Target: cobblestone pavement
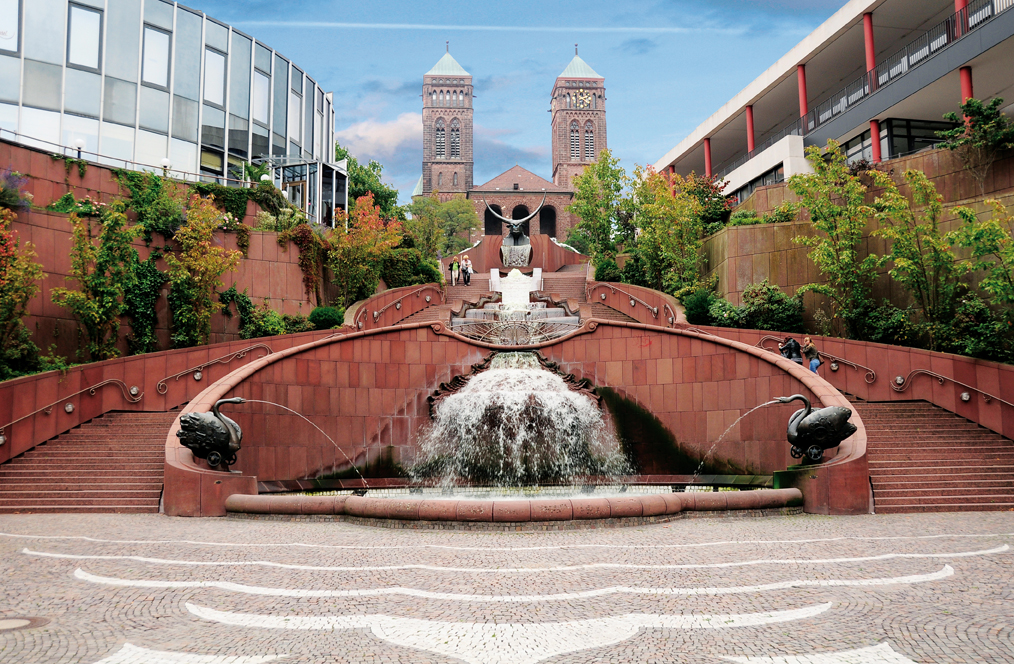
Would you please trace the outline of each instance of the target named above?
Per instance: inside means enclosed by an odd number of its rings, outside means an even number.
[[[870,664],[1014,662],[1014,513],[979,513],[835,517],[803,516],[744,519],[699,519],[630,528],[545,533],[441,532],[398,531],[337,523],[305,523],[171,518],[159,515],[0,515],[0,662],[42,664],[254,664],[260,662],[470,662],[476,664],[655,662],[785,664]],[[14,617],[48,618],[48,625],[4,630]]]

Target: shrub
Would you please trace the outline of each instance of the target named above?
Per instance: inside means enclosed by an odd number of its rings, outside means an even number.
[[[791,332],[803,332],[803,306],[801,297],[785,295],[779,287],[765,280],[759,284],[751,284],[744,291],[742,295],[743,304],[740,310],[741,327],[752,329]]]
[[[984,300],[973,294],[964,298],[959,304],[952,322],[940,335],[941,347],[947,351],[994,361],[1005,362],[1014,361],[1014,336],[1011,332],[1011,327],[1002,316],[993,311]]]
[[[92,200],[88,195],[81,201],[76,200],[72,192],[68,192],[50,204],[45,209],[61,213],[75,213],[81,216],[99,216],[101,210],[105,205]]]
[[[28,304],[40,288],[39,283],[44,277],[41,265],[35,262],[36,253],[32,244],[27,241],[22,245],[16,232],[9,229],[16,215],[7,208],[0,208],[0,381],[38,370],[38,349],[32,341],[30,332],[22,321],[28,314]]]
[[[799,206],[790,202],[785,202],[763,217],[763,223],[778,223],[791,222],[796,220]]]
[[[708,314],[712,325],[724,327],[730,327],[735,328],[742,327],[741,322],[741,313],[739,308],[725,300],[717,297],[712,300],[708,310]]]
[[[912,346],[915,342],[917,335],[917,327],[912,323],[910,310],[898,308],[890,304],[885,300],[881,306],[873,307],[867,311],[866,320],[866,337],[868,341],[896,345]]]
[[[763,222],[762,218],[758,216],[757,212],[753,210],[742,210],[732,214],[729,221],[729,226],[755,225]]]
[[[22,191],[23,187],[27,184],[28,179],[15,172],[5,169],[0,172],[0,208],[4,208],[14,210],[30,207],[32,200],[32,195]]]
[[[621,278],[623,283],[646,287],[651,287],[646,274],[643,261],[639,253],[635,251],[629,255],[621,272]]]
[[[605,258],[600,260],[595,269],[595,280],[602,282],[620,282],[622,279],[622,274],[615,261],[610,258]]]
[[[716,298],[714,294],[708,290],[701,289],[701,290],[694,291],[683,297],[681,301],[685,310],[685,315],[688,323],[692,325],[710,325],[712,321],[709,311]]]
[[[313,309],[309,316],[309,322],[313,324],[314,328],[319,330],[336,328],[344,325],[344,310],[339,307],[320,306]]]
[[[382,260],[380,276],[389,288],[398,288],[406,286],[428,283],[441,283],[443,279],[440,268],[435,262],[425,259],[421,251],[414,248],[395,248],[386,253]]]
[[[177,230],[182,226],[186,219],[187,186],[151,173],[142,173],[130,171],[117,171],[118,181],[131,192],[129,206],[137,215],[137,221],[143,230],[145,240],[149,244],[155,232],[167,239],[171,239]]]

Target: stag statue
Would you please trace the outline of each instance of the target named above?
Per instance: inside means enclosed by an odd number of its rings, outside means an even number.
[[[844,440],[858,431],[856,425],[848,421],[852,414],[850,409],[838,406],[827,407],[814,411],[809,400],[800,393],[792,396],[775,398],[779,403],[790,403],[794,401],[802,401],[805,406],[790,417],[787,429],[787,439],[792,446],[790,451],[793,458],[802,458],[805,454],[813,463],[821,460],[825,451],[836,447]]]
[[[236,397],[217,401],[212,408],[210,413],[187,413],[180,416],[181,427],[176,434],[182,444],[191,450],[195,457],[205,459],[210,467],[228,471],[228,467],[236,462],[242,438],[242,430],[236,422],[220,413],[220,407],[224,404],[237,404],[246,403],[243,398]]]
[[[493,210],[482,196],[482,198],[487,210],[495,217],[508,226],[508,235],[504,238],[501,248],[501,258],[505,267],[523,267],[528,265],[531,259],[531,240],[523,231],[523,225],[535,217],[545,205],[546,195],[545,191],[542,201],[534,212],[519,220],[507,219]]]

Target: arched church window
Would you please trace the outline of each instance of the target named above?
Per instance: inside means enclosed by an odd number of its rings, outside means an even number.
[[[580,159],[580,132],[578,123],[576,121],[572,121],[570,128],[570,157],[573,159]]]
[[[437,183],[438,187],[441,186],[442,186],[442,172],[438,173],[438,178]]]
[[[435,154],[436,158],[445,158],[445,124],[443,119],[437,119],[435,126]]]
[[[453,176],[453,186],[456,187],[458,186],[458,173],[454,171]]]
[[[597,105],[598,95],[593,95],[592,98],[592,110],[597,109]]]
[[[443,104],[444,96],[442,90],[439,94],[439,101],[438,105],[442,106]]]
[[[584,157],[588,159],[594,159],[595,155],[594,134],[593,125],[590,121],[585,124],[584,143]]]
[[[437,92],[433,90],[432,95],[432,105],[436,106],[437,104]]]
[[[460,124],[457,118],[455,118],[451,121],[450,128],[450,158],[460,158],[461,154]]]

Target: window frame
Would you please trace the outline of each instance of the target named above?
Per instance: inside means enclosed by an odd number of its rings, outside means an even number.
[[[272,86],[272,78],[270,73],[266,73],[255,67],[251,79],[251,121],[264,128],[270,129],[271,120]],[[263,122],[255,116],[257,107],[257,83],[258,77],[262,77],[266,82],[266,97],[267,117]]]
[[[141,54],[141,74],[140,81],[141,85],[155,89],[170,92],[170,88],[172,80],[173,48],[173,33],[157,26],[147,23],[143,23],[142,27]],[[145,57],[147,41],[147,30],[162,33],[168,37],[168,48],[166,56],[166,85],[164,86],[145,80]]]
[[[67,11],[66,51],[65,62],[67,67],[83,71],[101,74],[104,54],[103,44],[104,30],[104,17],[105,11],[102,9],[70,2]],[[71,62],[71,42],[73,31],[73,13],[74,9],[95,14],[99,16],[98,33],[98,40],[96,58],[97,63],[95,67]],[[19,39],[20,37],[20,26],[19,28]]]
[[[221,110],[225,112],[226,108],[228,79],[228,66],[229,62],[228,55],[211,46],[204,44],[204,62],[201,92],[202,102]],[[222,57],[222,87],[221,94],[222,102],[218,103],[207,98],[208,87],[207,76],[209,69],[207,65],[208,60],[207,56],[209,52]]]
[[[5,48],[0,48],[0,53],[10,56],[19,57],[22,55],[22,38],[24,18],[24,0],[14,0],[17,4],[16,14],[17,32],[17,36],[14,45],[14,50],[9,50]]]

